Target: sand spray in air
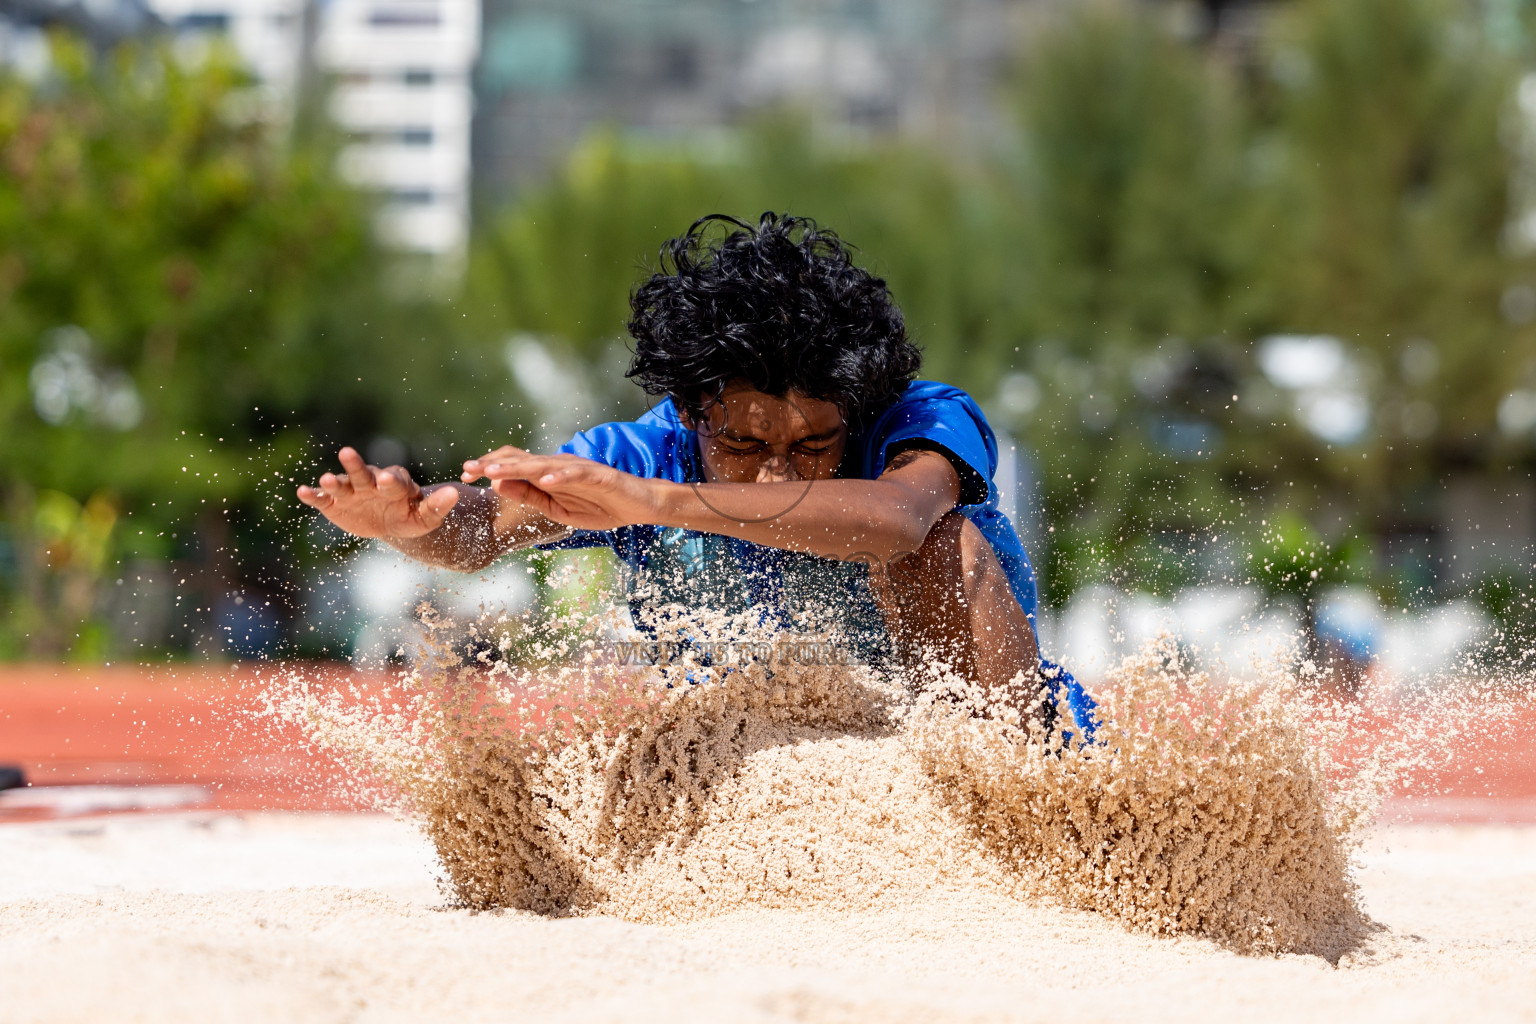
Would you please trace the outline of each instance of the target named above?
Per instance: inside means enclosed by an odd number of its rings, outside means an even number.
[[[690,616],[676,610],[656,625],[659,641],[679,653],[660,666],[624,664],[601,643],[569,644],[555,663],[521,668],[485,655],[461,660],[432,616],[418,659],[385,694],[314,689],[294,675],[273,686],[281,716],[301,722],[313,743],[345,758],[381,801],[416,818],[437,848],[453,899],[476,908],[508,907],[555,915],[601,914],[654,923],[684,922],[754,906],[857,908],[943,889],[981,891],[1093,910],[1137,930],[1202,935],[1242,952],[1305,951],[1336,957],[1357,942],[1365,927],[1351,881],[1350,852],[1401,773],[1442,761],[1489,719],[1491,703],[1437,690],[1391,706],[1330,699],[1309,673],[1281,663],[1252,681],[1214,681],[1185,665],[1172,639],[1157,640],[1113,670],[1101,690],[1098,742],[1083,745],[1065,714],[1049,732],[937,669],[915,683],[856,665],[818,664],[771,656],[800,640],[745,616]],[[695,656],[701,640],[754,653],[733,661]]]

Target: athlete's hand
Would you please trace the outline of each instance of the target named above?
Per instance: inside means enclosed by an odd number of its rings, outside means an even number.
[[[599,531],[630,525],[658,522],[660,482],[625,473],[595,461],[568,454],[536,456],[509,446],[465,463],[465,482],[485,477],[500,496],[535,509],[553,521],[579,529]]]
[[[460,479],[468,485],[486,477],[484,470],[489,466],[533,457],[528,451],[509,445],[504,445],[476,459],[466,460],[463,465],[464,470]]]
[[[338,457],[346,472],[342,474],[324,473],[316,487],[300,486],[296,494],[302,502],[321,511],[333,524],[358,537],[387,539],[420,537],[437,529],[457,502],[460,492],[453,486],[440,486],[429,492],[420,487],[403,467],[395,466],[382,469],[368,465],[352,447],[343,447]]]

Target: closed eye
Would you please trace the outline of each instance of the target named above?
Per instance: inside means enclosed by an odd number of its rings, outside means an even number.
[[[729,454],[738,455],[748,455],[759,454],[770,447],[764,442],[758,441],[720,439],[717,443],[719,447]],[[819,445],[796,444],[791,449],[795,455],[805,457],[818,458],[831,452],[835,444]]]

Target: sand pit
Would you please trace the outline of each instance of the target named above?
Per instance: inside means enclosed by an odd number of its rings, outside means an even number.
[[[1407,770],[1445,759],[1499,721],[1509,702],[1473,687],[1385,705],[1333,698],[1286,669],[1251,681],[1214,680],[1186,666],[1166,636],[1122,663],[1100,690],[1094,742],[1064,704],[1049,716],[1050,688],[1020,696],[976,691],[938,669],[918,681],[854,667],[750,657],[733,664],[701,661],[691,644],[680,662],[634,670],[590,657],[543,667],[464,665],[448,650],[436,651],[387,694],[317,690],[299,673],[273,679],[272,701],[279,718],[300,724],[314,743],[357,765],[359,783],[417,820],[436,848],[452,900],[475,909],[529,910],[553,917],[602,915],[645,924],[688,924],[739,911],[862,912],[889,898],[997,898],[1094,911],[1132,931],[1201,936],[1237,953],[1313,953],[1333,962],[1356,953],[1374,927],[1357,903],[1350,855],[1383,796]],[[673,626],[696,638],[705,627],[758,651],[773,651],[784,636],[746,620]],[[1373,719],[1390,723],[1385,733],[1360,728]]]
[[[320,686],[298,669],[273,678],[271,713],[356,769],[354,796],[373,792],[409,817],[209,812],[21,823],[0,828],[1,1020],[671,1020],[766,1020],[1307,1019],[1324,1014],[1387,1019],[1516,1018],[1536,1003],[1536,828],[1368,826],[1372,805],[1408,769],[1474,746],[1498,701],[1469,689],[1387,704],[1320,702],[1284,677],[1254,686],[1209,682],[1153,647],[1101,693],[1100,743],[1084,746],[1070,718],[1047,725],[940,678],[921,693],[843,668],[673,665],[636,674],[599,662],[497,673],[448,659],[382,688]]]
[[[1101,916],[964,889],[906,900],[894,893],[859,911],[751,909],[684,925],[645,925],[601,917],[555,919],[516,910],[481,912],[450,908],[435,887],[430,849],[413,826],[375,815],[143,815],[0,828],[1,1020],[8,1022],[143,1021],[631,1021],[691,1019],[730,1021],[1302,1020],[1320,1017],[1401,1021],[1530,1020],[1536,1008],[1536,827],[1388,826],[1375,832],[1360,856],[1360,901],[1381,929],[1336,968],[1317,956],[1242,957],[1203,939],[1136,934]]]

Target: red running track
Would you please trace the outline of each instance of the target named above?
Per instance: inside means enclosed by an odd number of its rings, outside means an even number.
[[[204,791],[191,805],[229,809],[355,810],[357,802],[346,795],[343,769],[330,758],[306,748],[295,726],[280,727],[262,715],[261,675],[273,673],[274,667],[207,666],[130,667],[21,665],[0,667],[0,762],[21,766],[31,787],[92,786],[109,795],[123,787],[180,786],[182,794]],[[19,794],[0,795],[0,821],[52,816],[54,812],[40,800],[9,807]],[[323,686],[359,679],[349,667],[320,664],[302,668]],[[365,675],[363,684],[379,682]]]

